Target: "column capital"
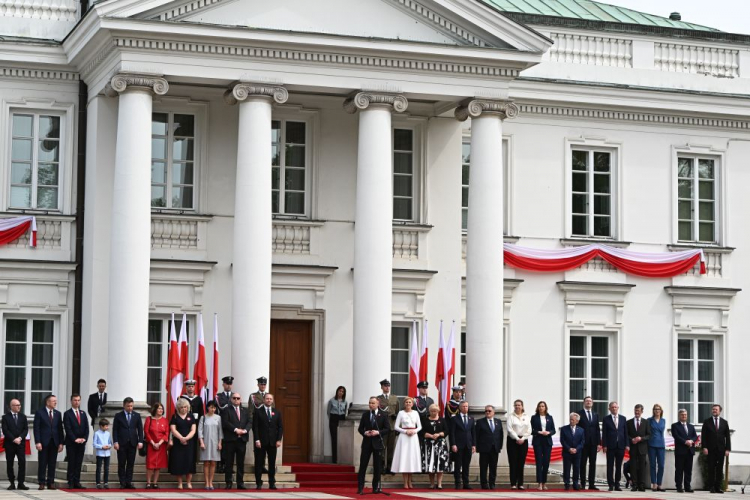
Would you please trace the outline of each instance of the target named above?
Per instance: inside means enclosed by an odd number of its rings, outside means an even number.
[[[352,94],[344,101],[343,106],[345,111],[351,114],[355,113],[359,110],[364,110],[373,105],[380,105],[391,106],[395,112],[405,112],[408,106],[408,101],[404,95],[379,92],[365,91],[359,91]]]
[[[127,90],[145,89],[149,90],[158,95],[165,95],[170,87],[167,80],[159,76],[152,75],[125,73],[115,74],[105,88],[105,94],[109,97],[115,97]]]
[[[507,100],[486,99],[478,98],[470,98],[463,101],[455,110],[455,117],[460,121],[465,121],[468,117],[476,118],[484,114],[491,114],[498,115],[501,120],[515,118],[519,112],[519,108],[514,102]]]
[[[230,105],[234,105],[245,100],[249,97],[264,97],[269,98],[278,104],[282,104],[286,102],[288,98],[288,92],[286,88],[279,85],[256,83],[245,83],[243,82],[234,84],[225,92],[224,97],[225,102]]]

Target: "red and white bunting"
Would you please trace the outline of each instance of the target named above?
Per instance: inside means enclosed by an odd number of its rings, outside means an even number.
[[[36,247],[37,243],[37,233],[36,218],[33,216],[21,216],[17,217],[0,219],[0,246],[16,240],[29,230],[29,247]]]

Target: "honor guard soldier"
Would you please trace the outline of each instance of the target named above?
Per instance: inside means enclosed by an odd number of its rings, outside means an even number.
[[[267,379],[265,376],[261,376],[256,379],[258,390],[250,395],[248,402],[248,409],[250,416],[251,426],[256,410],[264,408],[264,400],[267,393]],[[262,468],[262,473],[268,473],[268,469],[264,466]],[[275,401],[272,400],[271,407],[275,409]]]
[[[222,378],[223,392],[217,393],[215,397],[218,405],[220,414],[228,408],[231,403],[232,388],[234,377],[230,376],[226,376]],[[221,474],[225,472],[226,454],[225,448],[222,445],[221,456],[221,460],[217,467],[217,472]]]
[[[434,400],[427,395],[429,385],[427,381],[422,381],[417,384],[419,395],[414,400],[414,406],[420,417],[422,429],[418,434],[420,442],[420,446],[423,446],[424,442],[424,436],[426,428],[426,421],[429,416],[429,406],[434,404]]]
[[[391,382],[387,379],[380,381],[382,394],[377,397],[378,402],[378,406],[380,410],[387,413],[391,429],[395,428],[395,423],[396,417],[400,409],[399,401],[397,396],[391,394]],[[396,433],[388,433],[385,443],[386,451],[383,455],[385,473],[392,474],[391,469],[396,438]]]
[[[462,390],[461,386],[457,385],[452,387],[452,395],[450,401],[446,404],[445,409],[445,414],[444,416],[447,424],[450,424],[450,419],[456,416],[459,412],[459,406],[462,399]]]

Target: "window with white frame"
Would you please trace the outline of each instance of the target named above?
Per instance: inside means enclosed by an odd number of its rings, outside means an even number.
[[[714,159],[694,157],[678,156],[678,241],[690,242],[717,243],[717,208],[716,203],[717,173]]]
[[[572,178],[571,182],[572,190],[571,220],[572,236],[583,237],[613,237],[613,178],[613,156],[611,152],[592,149],[572,149]]]
[[[152,131],[151,204],[152,208],[191,210],[195,209],[195,160],[196,156],[195,125],[195,115],[169,112],[154,112],[152,116]]]
[[[686,409],[691,422],[698,423],[710,417],[712,406],[716,401],[717,390],[716,385],[716,341],[711,339],[680,337],[678,341],[678,407]]]
[[[307,209],[306,191],[308,172],[308,146],[307,123],[301,120],[272,120],[272,212],[276,215],[305,216]]]
[[[43,406],[45,397],[54,392],[55,354],[55,326],[53,320],[9,318],[5,320],[5,342],[3,358],[4,367],[3,408],[8,409],[11,399],[19,399],[25,413],[30,414]]]
[[[612,356],[611,337],[597,333],[589,334],[574,333],[570,335],[569,364],[569,411],[577,411],[580,407],[581,403],[585,396],[591,396],[594,402],[594,410],[603,415],[608,412],[608,403],[612,398],[611,390]]]
[[[12,113],[10,201],[9,208],[26,209],[55,210],[60,209],[61,149],[61,116],[38,113],[19,113]]]
[[[149,319],[148,328],[147,384],[147,403],[151,405],[156,402],[160,402],[165,403],[166,393],[166,377],[167,361],[170,339],[171,319]],[[182,323],[182,319],[175,317],[175,330],[178,337]],[[187,320],[186,327],[188,345],[190,345],[189,338],[190,324]]]
[[[462,230],[466,232],[468,225],[469,188],[471,149],[470,137],[466,137],[462,143]],[[503,187],[504,191],[503,196],[504,215],[503,220],[503,234],[508,236],[509,220],[509,212],[511,208],[510,199],[510,168],[509,164],[510,156],[509,152],[510,144],[509,139],[503,138]]]
[[[414,206],[415,202],[414,191],[416,185],[415,180],[415,151],[414,130],[410,129],[395,128],[393,132],[393,213],[393,219],[401,221],[414,221]]]
[[[402,398],[408,395],[410,333],[411,330],[409,326],[401,326],[393,325],[391,333],[391,393]]]

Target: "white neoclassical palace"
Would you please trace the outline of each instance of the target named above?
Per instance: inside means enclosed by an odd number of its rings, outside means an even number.
[[[546,0],[543,12],[535,2],[496,0],[111,0],[89,3],[67,0],[0,0],[0,217],[36,215],[39,247],[30,249],[26,236],[0,248],[1,383],[3,407],[18,396],[30,414],[50,390],[66,402],[71,392],[91,393],[100,377],[107,379],[110,400],[164,401],[169,316],[186,314],[189,343],[194,345],[201,312],[210,351],[214,314],[219,324],[221,376],[234,375],[235,388],[247,396],[263,374],[285,415],[284,461],[324,461],[331,455],[325,408],[338,385],[347,387],[349,401],[361,406],[387,377],[398,395],[406,394],[412,321],[429,326],[429,382],[433,386],[440,322],[447,337],[455,320],[458,377],[465,378],[471,407],[493,404],[505,408],[520,397],[529,411],[543,398],[559,421],[589,393],[603,413],[609,400],[619,400],[626,416],[636,403],[661,403],[670,422],[681,407],[698,423],[718,401],[736,432],[733,447],[750,451],[750,436],[738,420],[750,412],[745,383],[750,340],[750,36],[729,34],[680,20],[678,14],[647,15],[595,2]],[[597,242],[644,253],[704,248],[708,273],[693,270],[673,278],[643,278],[623,273],[599,258],[566,273],[532,273],[503,266],[503,242],[553,250]],[[737,455],[732,466],[750,461]]]

